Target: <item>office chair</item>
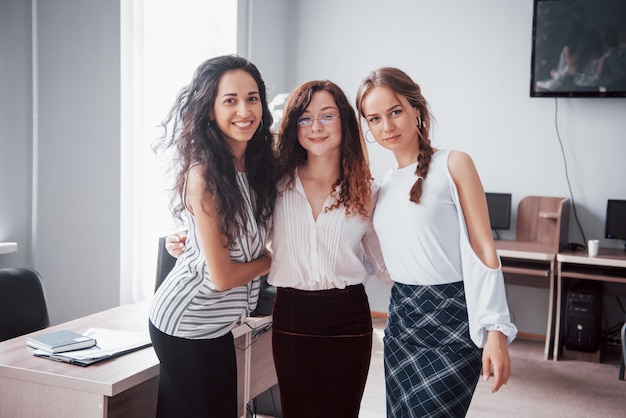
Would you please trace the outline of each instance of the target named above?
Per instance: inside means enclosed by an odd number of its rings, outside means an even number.
[[[0,341],[6,340],[48,327],[50,323],[46,299],[41,278],[37,271],[27,268],[1,268],[0,273]]]
[[[177,259],[168,253],[165,247],[166,241],[166,237],[160,237],[159,240],[158,245],[157,266],[155,284],[155,292],[164,280],[175,264]]]
[[[518,208],[516,232],[516,240],[521,241],[539,242],[551,245],[556,253],[567,243],[569,219],[569,199],[560,197],[530,196],[526,196],[518,203]]]

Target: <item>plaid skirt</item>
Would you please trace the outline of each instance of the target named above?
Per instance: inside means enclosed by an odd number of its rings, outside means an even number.
[[[391,293],[389,316],[384,338],[384,359],[387,400],[387,417],[409,418],[416,417],[465,417],[479,378],[482,365],[482,351],[470,340],[468,319],[463,282],[430,286],[419,286],[394,283]]]

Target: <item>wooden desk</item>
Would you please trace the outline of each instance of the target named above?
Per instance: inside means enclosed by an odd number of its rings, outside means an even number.
[[[0,343],[0,403],[2,416],[31,418],[43,416],[60,417],[154,417],[156,410],[159,362],[151,346],[122,356],[86,367],[81,367],[39,358],[32,355],[33,349],[26,346],[26,336],[21,336]],[[250,399],[277,383],[271,355],[271,317],[249,318],[248,325],[244,324],[234,329],[239,379],[239,406],[240,416],[245,416],[245,406]],[[59,329],[71,329],[82,333],[89,327],[97,327],[142,332],[147,332],[149,306],[147,302],[121,306],[39,331],[31,334],[47,332]],[[258,333],[266,327],[268,332]]]
[[[585,251],[563,251],[557,255],[557,298],[556,319],[555,342],[553,356],[555,362],[561,353],[564,327],[563,321],[564,317],[564,297],[565,285],[564,280],[568,279],[589,280],[610,283],[626,284],[626,252],[622,249],[618,249],[600,248],[598,256],[594,257],[589,257]]]
[[[544,287],[549,288],[549,301],[544,353],[545,360],[549,358],[552,352],[554,343],[554,335],[555,287],[555,264],[556,252],[552,245],[537,242],[506,240],[495,240],[497,253],[501,259],[503,272],[507,281],[516,284]]]
[[[9,253],[16,252],[18,247],[16,242],[0,242],[0,254],[5,254]]]

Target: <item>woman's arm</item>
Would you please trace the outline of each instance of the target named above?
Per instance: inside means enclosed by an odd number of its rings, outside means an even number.
[[[464,215],[472,248],[484,264],[491,268],[499,268],[500,265],[491,231],[485,194],[478,173],[470,156],[462,152],[452,151],[449,158],[449,168],[459,194],[459,198]],[[508,382],[511,371],[511,365],[507,345],[507,338],[502,332],[490,329],[487,333],[487,340],[483,349],[482,363],[484,380],[488,380],[493,370],[494,380],[490,391],[495,392]]]
[[[246,284],[253,279],[269,272],[271,257],[267,251],[260,257],[249,262],[239,263],[231,261],[226,238],[219,230],[215,205],[212,195],[205,191],[205,184],[202,167],[198,164],[189,170],[186,189],[186,206],[194,216],[199,233],[199,244],[206,261],[212,281],[218,290],[222,291]]]
[[[382,281],[388,283],[393,283],[385,264],[384,261],[378,238],[373,228],[371,228],[364,236],[361,242],[368,260],[377,278]]]
[[[477,171],[470,156],[460,151],[452,151],[449,157],[449,168],[457,188],[461,205],[464,215],[472,248],[483,263],[492,268],[499,268],[499,262],[491,230],[485,193]]]

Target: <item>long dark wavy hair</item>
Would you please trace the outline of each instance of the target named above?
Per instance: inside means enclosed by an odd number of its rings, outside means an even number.
[[[278,174],[280,179],[285,179],[285,186],[289,188],[294,186],[296,169],[304,164],[307,160],[307,152],[300,144],[298,140],[298,128],[297,121],[309,105],[314,94],[320,91],[327,91],[333,96],[340,113],[340,118],[336,123],[341,123],[342,139],[340,153],[340,175],[333,187],[340,186],[341,190],[332,206],[324,209],[328,211],[343,205],[347,215],[358,214],[367,220],[371,203],[371,187],[372,176],[364,152],[359,133],[358,123],[354,109],[350,104],[343,91],[333,82],[326,80],[318,80],[303,83],[291,93],[285,105],[279,130],[278,151]]]
[[[418,133],[419,148],[418,163],[415,173],[418,177],[410,192],[409,199],[419,205],[422,192],[422,187],[428,173],[429,167],[434,151],[431,144],[431,140],[429,136],[432,118],[427,101],[422,94],[420,86],[411,79],[406,73],[399,69],[391,67],[383,67],[369,73],[362,81],[358,89],[356,100],[356,106],[358,114],[364,118],[363,103],[365,99],[371,90],[376,87],[386,87],[392,90],[395,94],[404,96],[412,107],[416,108],[420,112],[420,117],[416,122],[416,129]]]
[[[174,150],[171,169],[175,177],[175,185],[172,191],[171,208],[175,217],[180,219],[185,206],[183,200],[186,176],[191,164],[199,163],[205,168],[204,175],[207,192],[213,195],[218,216],[218,227],[231,245],[236,237],[245,232],[246,226],[250,220],[245,209],[244,198],[237,184],[234,157],[215,122],[210,122],[210,117],[213,113],[220,80],[225,73],[234,70],[244,70],[256,80],[262,106],[262,123],[246,146],[245,161],[249,184],[252,190],[256,222],[262,226],[269,227],[276,197],[275,156],[273,150],[273,137],[269,130],[273,120],[268,107],[265,84],[256,66],[246,59],[235,55],[225,55],[206,60],[196,69],[190,84],[180,90],[173,106],[161,125],[164,132],[154,146],[154,151]]]

